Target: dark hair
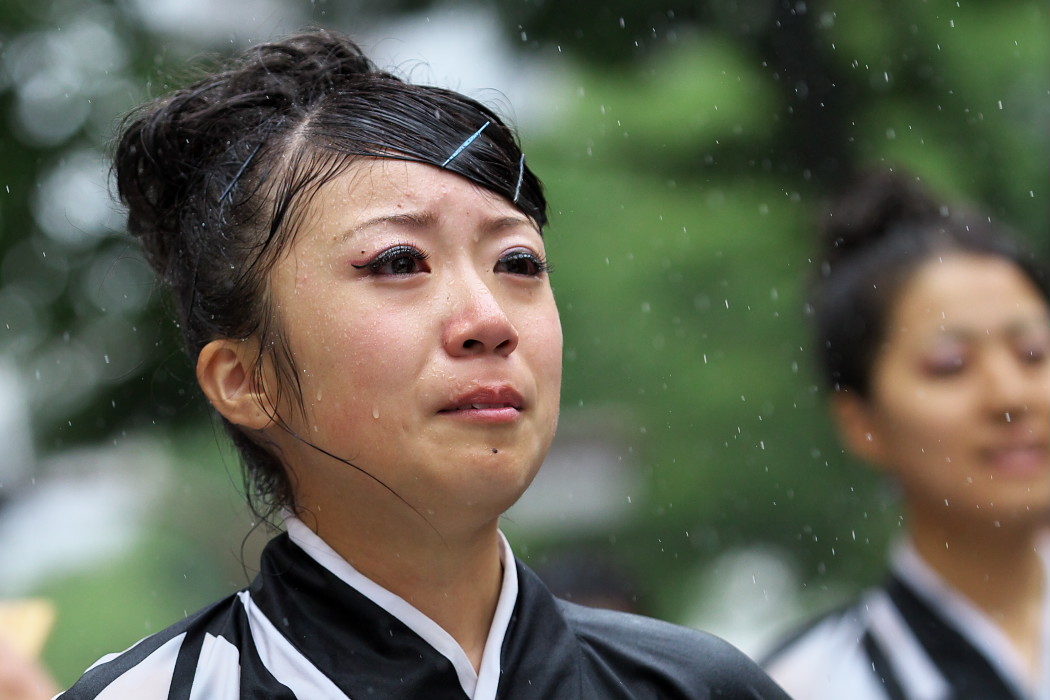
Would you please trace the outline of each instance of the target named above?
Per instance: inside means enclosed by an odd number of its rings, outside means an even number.
[[[940,203],[923,189],[916,178],[891,170],[867,173],[824,213],[818,272],[810,289],[821,370],[827,383],[835,390],[848,389],[866,398],[869,394],[872,365],[885,338],[887,319],[902,288],[920,266],[933,257],[953,252],[999,257],[1014,263],[1046,299],[1048,295],[1047,276],[1033,253],[1022,246],[1006,228],[989,217],[963,208]]]
[[[114,157],[117,191],[128,210],[128,230],[142,242],[147,259],[172,291],[187,352],[194,363],[204,345],[217,338],[245,339],[256,335],[261,345],[255,372],[261,371],[263,353],[272,353],[278,377],[278,397],[267,397],[272,409],[284,387],[289,387],[301,409],[302,395],[290,355],[275,324],[267,287],[268,272],[296,233],[299,217],[316,191],[362,157],[403,159],[442,167],[510,200],[542,230],[548,220],[542,185],[527,166],[514,134],[492,110],[454,91],[408,83],[376,68],[355,43],[331,31],[313,30],[250,49],[224,67],[193,84],[145,105],[125,118]],[[271,447],[224,420],[224,424],[242,455],[249,505],[265,520],[280,506],[293,505],[293,494],[287,473]],[[448,163],[449,157],[475,133],[472,143]]]

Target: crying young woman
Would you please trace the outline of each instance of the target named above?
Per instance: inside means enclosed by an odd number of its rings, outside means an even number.
[[[125,120],[114,160],[119,194],[128,211],[128,228],[172,294],[199,384],[239,450],[259,510],[280,516],[284,529],[265,547],[259,575],[249,587],[94,665],[62,698],[340,699],[403,698],[454,699],[783,698],[783,692],[749,659],[725,642],[700,632],[638,616],[584,607],[556,599],[514,554],[499,529],[499,518],[527,489],[551,445],[559,413],[562,337],[544,246],[545,197],[510,128],[494,112],[456,92],[408,83],[375,67],[348,38],[313,30],[251,49],[224,69],[145,106]]]

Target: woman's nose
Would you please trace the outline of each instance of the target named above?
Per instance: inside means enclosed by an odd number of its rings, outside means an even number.
[[[443,344],[449,354],[456,357],[493,353],[503,356],[509,355],[517,347],[519,335],[500,300],[486,281],[478,275],[465,279],[459,279],[450,284],[450,303],[449,316],[444,329]]]
[[[1014,354],[1007,351],[1001,351],[988,358],[985,364],[986,381],[984,390],[987,405],[994,417],[1008,422],[1018,415],[1029,410],[1031,401],[1035,399],[1033,392],[1038,391],[1040,383],[1035,381],[1024,365]]]

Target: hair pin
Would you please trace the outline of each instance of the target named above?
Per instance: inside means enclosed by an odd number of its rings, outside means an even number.
[[[230,194],[260,149],[263,144],[260,141],[242,164],[233,178],[224,190],[219,199],[219,202],[224,201]]]
[[[516,204],[519,199],[523,178],[525,159],[524,153],[522,153],[519,160],[519,172],[512,202]]]
[[[468,138],[442,163],[441,167],[445,167],[458,156],[476,140],[486,128],[490,125],[490,121],[486,121],[484,125]]]

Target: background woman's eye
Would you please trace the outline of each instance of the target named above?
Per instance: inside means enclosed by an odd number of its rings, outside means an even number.
[[[1017,350],[1019,356],[1022,361],[1028,364],[1039,364],[1045,361],[1050,355],[1050,345],[1045,342],[1040,342],[1039,341],[1020,344]]]
[[[966,366],[965,356],[959,355],[928,358],[924,363],[924,369],[927,374],[932,377],[949,377],[959,374],[965,370]]]
[[[409,245],[399,245],[380,252],[375,258],[361,265],[353,264],[353,268],[360,269],[367,268],[372,274],[400,276],[429,271],[424,262],[429,257],[427,253]]]
[[[525,250],[513,251],[499,259],[496,268],[496,272],[504,272],[517,275],[532,276],[538,276],[551,270],[545,260],[533,252]]]
[[[1050,333],[1037,330],[1022,335],[1014,340],[1014,351],[1024,364],[1041,364],[1050,359]]]

